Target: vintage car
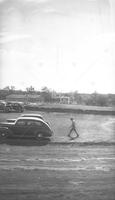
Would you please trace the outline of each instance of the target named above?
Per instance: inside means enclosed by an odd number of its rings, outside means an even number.
[[[10,109],[9,112],[11,111],[18,112],[23,112],[24,111],[24,107],[23,104],[22,104],[18,102],[7,102],[7,107],[8,105]]]
[[[4,101],[0,101],[0,111],[5,112],[9,112],[10,108],[10,106],[6,104],[8,103]]]
[[[46,122],[39,118],[31,117],[20,117],[13,123],[5,122],[1,122],[0,125],[0,139],[13,138],[34,138],[38,140],[51,137],[53,134],[53,130],[52,132],[51,128]]]
[[[24,110],[24,108],[22,104],[17,102],[10,102],[0,101],[0,111],[5,112],[23,112]]]

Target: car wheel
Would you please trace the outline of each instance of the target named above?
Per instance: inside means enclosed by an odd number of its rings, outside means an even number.
[[[7,113],[10,112],[10,108],[8,107],[6,107],[5,109],[5,113],[6,111]]]
[[[23,111],[23,109],[20,109],[19,112],[22,113]]]
[[[8,135],[8,132],[6,130],[2,130],[1,132],[0,130],[0,138],[2,139],[6,139]]]

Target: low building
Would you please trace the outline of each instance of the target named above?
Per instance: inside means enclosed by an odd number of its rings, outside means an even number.
[[[65,104],[70,104],[70,97],[62,96],[60,98],[60,103]]]
[[[52,100],[53,103],[68,104],[72,103],[71,102],[71,98],[70,97],[62,96],[56,96],[58,97],[53,97]]]

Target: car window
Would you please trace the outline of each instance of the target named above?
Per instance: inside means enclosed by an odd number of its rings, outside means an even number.
[[[11,104],[14,106],[19,106],[16,104]]]
[[[29,126],[34,124],[33,121],[29,121],[31,120],[27,121],[27,125]]]
[[[38,121],[30,120],[27,122],[27,125],[33,125],[42,126],[42,122]]]
[[[38,121],[35,121],[35,125],[42,126],[43,125],[42,122]]]
[[[26,121],[24,120],[18,120],[16,123],[16,125],[23,126],[27,125],[26,124]]]

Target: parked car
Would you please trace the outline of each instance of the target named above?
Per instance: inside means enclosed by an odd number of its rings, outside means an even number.
[[[0,101],[0,111],[5,112],[9,112],[11,108],[8,104],[7,106],[7,102],[3,101]]]
[[[17,102],[10,102],[0,101],[0,110],[3,112],[23,112],[24,110],[24,108],[22,104]]]
[[[22,112],[24,111],[24,107],[21,103],[17,102],[7,102],[7,106],[9,106],[11,110],[9,111]]]
[[[1,122],[0,125],[0,139],[13,138],[34,138],[38,140],[51,137],[53,134],[53,132],[51,128],[46,122],[39,118],[33,117],[18,117],[16,121],[11,123],[7,122]]]

